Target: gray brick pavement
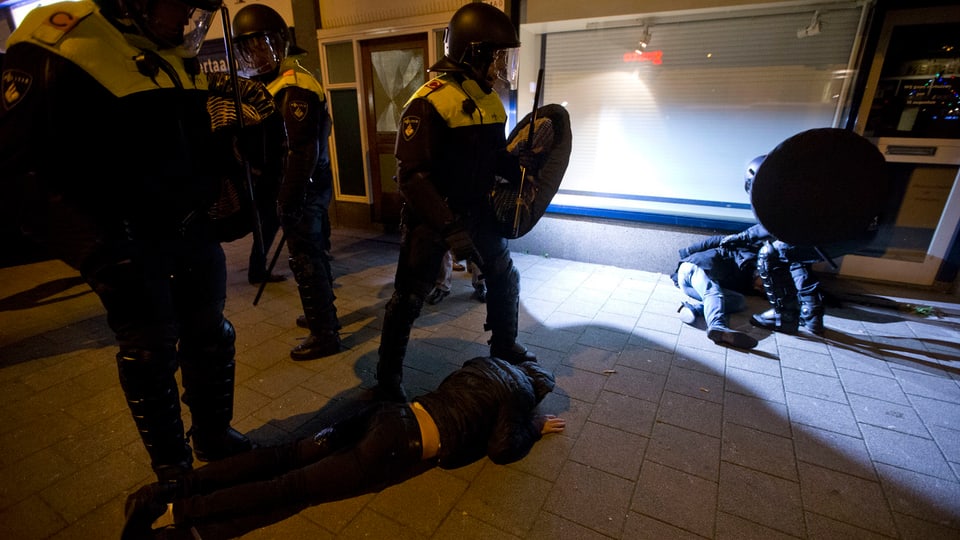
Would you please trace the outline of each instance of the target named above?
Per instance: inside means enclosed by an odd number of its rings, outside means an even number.
[[[701,330],[683,325],[676,317],[677,291],[666,275],[514,253],[522,278],[520,338],[557,377],[557,389],[540,407],[568,419],[566,433],[541,440],[527,458],[505,467],[483,460],[457,470],[432,470],[377,493],[312,507],[242,535],[249,539],[326,538],[589,539],[960,538],[960,312],[948,297],[936,316],[924,318],[905,311],[849,302],[828,307],[825,338],[775,335],[748,326],[746,316],[765,307],[762,298],[750,298],[750,312],[734,315],[732,323],[760,340],[760,347],[749,352],[715,346]],[[117,381],[114,344],[98,302],[70,269],[54,260],[0,269],[0,530],[6,539],[118,538],[126,495],[153,478]],[[258,306],[251,305],[256,289],[246,283],[247,241],[228,244],[229,316],[238,330],[238,363],[235,425],[262,445],[309,433],[350,406],[362,390],[372,385],[382,312],[391,291],[397,245],[395,236],[337,230],[334,239],[337,302],[347,350],[332,358],[297,363],[286,356],[305,333],[293,324],[300,307],[293,280],[269,285]],[[468,357],[486,354],[485,307],[471,299],[470,275],[456,272],[452,294],[436,306],[426,305],[413,334],[405,375],[410,394],[430,389]]]

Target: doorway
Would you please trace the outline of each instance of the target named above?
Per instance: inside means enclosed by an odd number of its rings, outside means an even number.
[[[398,225],[400,218],[401,198],[395,178],[396,168],[394,149],[400,115],[408,99],[427,79],[428,37],[426,33],[364,41],[360,43],[363,75],[363,92],[366,111],[366,135],[370,152],[369,166],[371,177],[373,208],[372,220],[390,226]]]
[[[960,90],[960,54],[954,46],[960,33],[960,8],[950,7],[891,11],[884,21],[877,52],[872,64],[856,128],[857,132],[873,140],[888,161],[894,195],[875,241],[856,253],[843,257],[839,273],[844,276],[928,286],[938,281],[953,282],[955,271],[944,264],[950,253],[960,222],[960,122],[957,115],[955,97]]]

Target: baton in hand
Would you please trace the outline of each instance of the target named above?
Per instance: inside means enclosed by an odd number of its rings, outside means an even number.
[[[544,72],[544,68],[539,68],[532,113],[530,122],[528,128],[526,150],[530,150],[532,146],[539,105],[542,95],[542,91]],[[515,214],[513,224],[513,236],[516,237],[519,231],[520,213],[523,200],[523,190],[527,171],[525,166],[521,166],[521,177],[516,201]]]
[[[234,102],[238,125],[241,132],[245,127],[238,70],[233,50],[232,32],[229,25],[230,17],[228,9],[225,5],[221,5],[220,12],[226,57],[234,93]],[[250,204],[254,245],[259,257],[265,257],[261,222],[254,192],[250,163],[240,147],[239,152],[244,170],[247,190],[245,194]]]

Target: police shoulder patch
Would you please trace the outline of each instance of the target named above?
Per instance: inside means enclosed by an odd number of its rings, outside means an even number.
[[[401,132],[405,141],[410,141],[416,136],[421,122],[420,118],[416,116],[406,116],[401,119],[402,126],[401,127]]]
[[[19,70],[9,69],[4,71],[0,77],[0,92],[2,92],[2,102],[5,109],[10,110],[21,101],[30,89],[32,82],[32,76],[28,73]]]
[[[309,106],[306,101],[298,100],[291,100],[288,104],[289,111],[297,121],[303,121],[307,115],[309,111]]]

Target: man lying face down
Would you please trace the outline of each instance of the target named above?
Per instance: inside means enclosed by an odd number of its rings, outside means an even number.
[[[487,456],[496,464],[505,464],[524,458],[543,434],[563,432],[565,421],[557,416],[536,413],[536,407],[555,386],[554,376],[532,361],[514,365],[494,357],[475,357],[444,379],[437,389],[406,403],[378,402],[310,437],[275,446],[263,447],[202,467],[185,475],[179,482],[144,486],[128,498],[123,538],[193,538],[190,527],[231,520],[284,507],[298,508],[357,495],[403,481],[418,467],[436,465],[442,468],[457,468]],[[154,530],[153,525],[171,506],[174,524]]]

